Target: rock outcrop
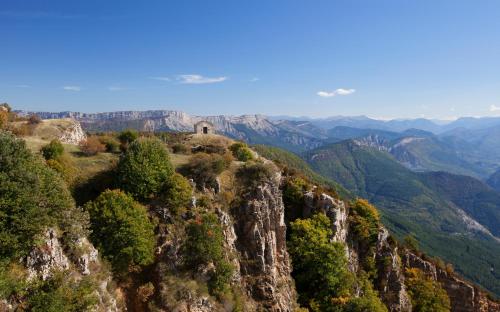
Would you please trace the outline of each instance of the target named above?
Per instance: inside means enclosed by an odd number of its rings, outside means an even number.
[[[73,120],[70,126],[63,130],[63,131],[59,139],[62,143],[77,145],[79,144],[86,139],[86,135],[81,126],[81,124],[77,121]]]
[[[46,280],[53,276],[56,271],[64,271],[68,277],[77,280],[86,275],[95,274],[99,286],[95,293],[98,302],[95,307],[95,311],[120,311],[119,305],[115,295],[109,286],[112,281],[111,275],[101,270],[101,264],[98,256],[98,252],[92,244],[84,237],[78,238],[74,245],[79,252],[66,250],[63,245],[56,229],[48,228],[43,236],[42,243],[36,247],[29,253],[24,262],[26,267],[28,280],[39,279]],[[0,302],[0,311],[16,311],[17,303],[9,302],[4,299],[4,303]]]
[[[403,266],[411,268],[418,268],[431,278],[439,282],[446,291],[451,303],[451,308],[453,312],[496,312],[500,311],[500,303],[490,300],[485,294],[472,284],[463,280],[457,276],[455,274],[442,269],[430,262],[425,260],[411,252],[406,250],[403,257]]]
[[[59,270],[60,271],[70,269],[70,263],[68,257],[66,256],[60,243],[55,229],[50,228],[45,233],[43,239],[43,243],[32,250],[27,257],[26,262],[26,267],[28,271],[28,278],[31,279],[38,277],[44,280],[50,278],[55,270]]]
[[[258,186],[244,198],[244,203],[233,212],[234,222],[234,232],[236,236],[236,248],[239,255],[240,263],[241,280],[250,297],[257,303],[257,310],[274,311],[293,311],[295,307],[296,297],[291,276],[291,267],[289,257],[286,248],[286,227],[284,219],[284,208],[281,191],[279,187],[280,176],[274,182],[267,182]]]

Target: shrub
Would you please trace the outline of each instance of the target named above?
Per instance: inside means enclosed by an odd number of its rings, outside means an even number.
[[[294,221],[295,219],[303,217],[302,213],[304,205],[304,193],[308,190],[309,186],[307,182],[303,179],[299,177],[294,178],[290,178],[285,181],[283,189],[283,199],[286,211],[285,217],[287,218],[287,221]]]
[[[184,262],[187,267],[191,269],[196,269],[201,265],[206,265],[213,263],[215,268],[211,275],[208,283],[210,292],[213,295],[220,296],[226,289],[229,283],[233,270],[232,266],[225,260],[224,243],[224,237],[221,225],[216,215],[209,213],[197,218],[187,225],[186,230],[187,238],[183,246]]]
[[[80,143],[80,150],[87,156],[91,156],[96,155],[99,153],[106,151],[106,146],[100,142],[100,141],[97,137],[93,136],[92,136],[90,137],[89,137],[84,141]]]
[[[78,169],[74,165],[70,158],[63,154],[63,155],[55,159],[50,159],[46,161],[47,166],[53,169],[59,173],[68,186],[72,186],[78,173]]]
[[[188,180],[179,174],[175,173],[172,177],[166,184],[164,190],[160,196],[161,200],[171,212],[175,214],[179,213],[183,209],[188,207],[190,203],[193,191],[191,185]]]
[[[253,159],[253,154],[246,144],[241,142],[237,142],[239,143],[235,143],[230,146],[230,149],[233,155],[237,160],[245,162]]]
[[[118,136],[118,140],[121,142],[121,146],[122,150],[126,150],[131,143],[137,139],[138,139],[139,135],[139,133],[135,130],[131,129],[127,129],[119,134]]]
[[[156,195],[164,188],[171,178],[174,172],[169,156],[162,142],[157,139],[138,139],[131,144],[128,149],[122,157],[118,165],[118,183],[120,188],[131,194],[138,200],[147,200]]]
[[[205,187],[215,187],[217,175],[221,173],[228,167],[228,163],[226,159],[222,156],[215,154],[211,154],[199,153],[191,157],[189,163],[183,166],[181,170],[185,175],[191,178],[196,182],[198,187],[201,189]]]
[[[411,235],[406,235],[404,238],[404,246],[410,250],[414,252],[418,252],[419,251],[419,247],[418,242],[415,237],[416,236],[409,234]]]
[[[56,139],[54,139],[48,144],[42,147],[41,151],[43,156],[46,160],[55,159],[56,159],[62,156],[64,152],[64,147],[60,141]]]
[[[360,243],[360,254],[362,259],[364,259],[362,266],[364,270],[368,273],[370,278],[372,279],[376,278],[377,273],[375,263],[372,256],[378,239],[378,233],[380,226],[380,219],[379,214],[376,208],[368,203],[366,200],[358,199],[351,204],[350,213],[348,219],[350,228],[353,235],[355,235]]]
[[[66,278],[62,272],[49,279],[44,281],[43,280],[37,281],[31,284],[28,290],[29,295],[27,299],[28,311],[61,312],[71,312],[88,311],[98,303],[98,299],[95,291],[98,286],[89,276],[84,277],[78,281],[73,280],[67,277]]]
[[[0,111],[0,130],[3,129],[7,128],[8,122],[8,112],[4,111]]]
[[[33,114],[29,116],[28,120],[28,124],[32,125],[36,125],[41,123],[42,121],[42,120],[38,115],[34,114]]]
[[[450,300],[446,292],[437,281],[432,280],[431,278],[427,276],[420,270],[416,268],[410,268],[405,271],[406,278],[406,282],[411,300],[413,310],[421,312],[450,312]]]
[[[330,219],[323,214],[317,214],[309,219],[298,219],[291,223],[291,231],[290,240],[288,245],[294,269],[292,273],[295,279],[297,290],[299,294],[299,302],[302,306],[311,308],[318,304],[323,312],[325,307],[330,306],[333,299],[348,296],[352,285],[353,278],[347,268],[347,261],[345,253],[343,244],[329,241],[332,236],[331,223]]]
[[[133,200],[133,198],[119,190],[107,190],[93,201],[86,204],[85,207],[90,215],[92,233],[91,238],[94,243],[101,251],[106,259],[110,261],[115,272],[125,272],[135,266],[144,266],[152,263],[154,259],[155,236],[154,235],[154,224],[149,220],[146,208]]]
[[[40,234],[49,226],[59,226],[63,232],[67,230],[62,224],[64,218],[70,218],[75,209],[73,200],[66,186],[57,173],[47,167],[41,159],[33,155],[26,147],[24,141],[17,139],[11,134],[0,131],[0,255],[0,259],[18,259],[27,254],[35,242],[36,236]]]
[[[246,164],[240,167],[236,173],[236,177],[239,179],[240,183],[244,188],[249,189],[253,189],[259,185],[272,180],[274,173],[274,171],[271,166],[266,164],[260,163],[252,163],[250,164]]]
[[[113,153],[119,153],[120,151],[120,143],[118,140],[111,136],[101,136],[100,135],[99,140],[106,148],[106,152]]]
[[[172,146],[172,152],[176,154],[189,154],[189,149],[185,144],[177,143]]]

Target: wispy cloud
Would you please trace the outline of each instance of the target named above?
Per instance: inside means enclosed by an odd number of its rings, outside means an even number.
[[[167,82],[171,81],[171,78],[167,77],[149,77],[149,79],[157,80],[161,81],[165,81]]]
[[[81,87],[79,86],[66,86],[62,87],[64,89],[62,90],[69,91],[77,91],[75,92],[81,91]]]
[[[72,19],[85,17],[83,15],[71,14],[62,13],[58,12],[38,11],[13,11],[5,10],[0,12],[0,16],[8,18],[17,18],[40,19]]]
[[[250,79],[250,82],[256,82],[260,80],[261,79],[257,77],[253,77],[255,78]]]
[[[493,112],[500,111],[500,106],[492,105],[490,107],[490,111]]]
[[[317,92],[317,95],[321,97],[333,97],[338,95],[339,96],[343,96],[352,94],[357,90],[353,89],[344,89],[340,88],[333,91],[321,91]]]
[[[207,84],[223,82],[229,78],[224,76],[220,77],[205,77],[201,75],[195,74],[184,74],[186,75],[181,75],[177,76],[177,79],[180,83],[185,84]]]
[[[13,87],[20,88],[29,88],[32,86],[24,84],[18,84],[20,85],[16,85]]]

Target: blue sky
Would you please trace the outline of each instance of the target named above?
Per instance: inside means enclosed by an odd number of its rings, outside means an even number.
[[[473,116],[500,115],[500,1],[492,0],[466,1],[452,0],[373,0],[318,1],[308,0],[148,1],[114,1],[90,0],[80,1],[0,0],[0,102],[9,102],[14,108],[42,111],[61,111],[66,110],[90,112],[124,110],[177,109],[196,114],[237,114],[252,113],[323,117],[335,115],[364,115],[387,118],[402,117],[450,118],[456,116]]]

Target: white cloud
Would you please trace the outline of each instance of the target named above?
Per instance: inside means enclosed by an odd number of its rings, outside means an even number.
[[[255,78],[250,79],[250,82],[256,82],[260,80],[258,77],[253,77]]]
[[[352,94],[357,90],[353,89],[344,89],[340,88],[330,92],[328,91],[321,91],[317,92],[317,95],[321,97],[333,97],[339,95],[339,96],[343,96]]]
[[[490,111],[493,112],[500,111],[500,106],[492,105],[490,107]]]
[[[229,78],[224,76],[220,77],[206,77],[196,74],[187,74],[183,75],[179,75],[177,78],[178,81],[183,84],[204,84],[217,83],[222,82],[228,79]]]
[[[150,79],[164,81],[169,82],[167,81],[171,81],[172,80],[168,77],[150,77]]]
[[[15,85],[15,87],[20,88],[30,88],[30,85],[22,84],[18,85]]]
[[[63,90],[70,91],[81,91],[81,87],[79,86],[65,86],[64,85]]]

